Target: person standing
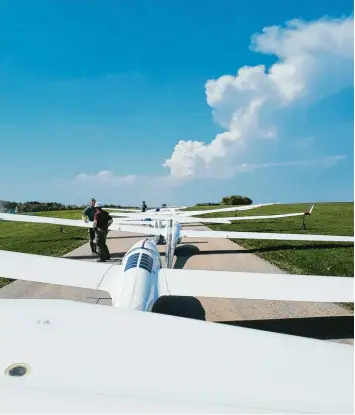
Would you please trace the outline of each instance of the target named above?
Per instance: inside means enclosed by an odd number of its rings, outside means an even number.
[[[110,260],[110,253],[108,248],[106,244],[106,240],[109,226],[112,224],[113,220],[109,213],[103,210],[101,202],[96,202],[95,205],[96,211],[94,215],[94,222],[93,227],[95,231],[95,241],[97,248],[97,252],[99,256],[98,262],[105,262],[106,260]]]
[[[94,222],[94,217],[96,210],[95,205],[96,201],[95,198],[91,198],[90,202],[88,207],[86,207],[82,214],[82,218],[86,223],[89,222]],[[92,253],[92,254],[96,254],[97,250],[95,242],[95,232],[93,228],[88,228],[88,234],[90,246]]]
[[[142,212],[146,212],[147,208],[147,206],[145,202],[146,201],[143,201],[142,206]]]

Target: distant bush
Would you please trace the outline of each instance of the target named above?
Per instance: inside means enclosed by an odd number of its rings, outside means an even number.
[[[232,195],[230,196],[226,196],[222,198],[221,203],[221,204],[226,205],[249,205],[253,203],[253,202],[249,197],[238,195]]]

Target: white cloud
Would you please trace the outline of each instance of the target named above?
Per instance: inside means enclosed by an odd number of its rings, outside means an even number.
[[[130,185],[136,181],[137,177],[136,175],[119,176],[108,170],[102,170],[95,174],[82,173],[75,176],[74,180],[80,182],[90,183],[94,185],[100,184],[103,185],[115,186]]]
[[[216,136],[209,144],[197,141],[179,141],[170,158],[165,161],[164,166],[170,169],[170,175],[177,179],[196,178],[215,178],[232,177],[235,173],[237,160],[243,160],[250,146],[259,146],[256,140],[277,138],[277,123],[281,110],[288,109],[292,112],[292,105],[301,102],[310,104],[353,84],[353,17],[341,19],[331,19],[325,18],[312,22],[304,22],[298,19],[287,22],[285,27],[275,26],[264,28],[262,34],[253,35],[251,49],[257,52],[276,56],[278,60],[268,70],[262,65],[252,67],[246,66],[239,69],[236,76],[224,75],[215,80],[209,80],[205,86],[207,102],[213,109],[213,117],[226,131]]]
[[[104,203],[139,204],[143,200],[149,200],[149,203],[167,203],[163,200],[168,200],[171,204],[173,199],[179,198],[179,188],[182,182],[167,175],[157,176],[119,175],[109,170],[103,170],[96,173],[81,173],[69,179],[57,179],[52,184],[59,190],[71,193],[76,196],[76,200],[85,200],[89,197],[95,196],[99,200]]]

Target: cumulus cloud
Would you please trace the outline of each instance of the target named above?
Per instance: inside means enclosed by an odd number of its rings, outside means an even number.
[[[354,41],[353,16],[342,19],[323,18],[312,22],[305,22],[297,19],[287,22],[285,26],[273,26],[264,28],[261,34],[253,34],[250,48],[256,52],[275,56],[278,60],[268,69],[263,65],[242,67],[237,72],[236,76],[224,75],[217,79],[207,81],[205,88],[207,103],[213,110],[213,117],[226,131],[219,134],[208,144],[198,141],[178,141],[170,158],[162,166],[169,168],[171,176],[178,179],[197,178],[223,178],[232,177],[238,169],[238,160],[242,160],[250,146],[257,146],[257,140],[278,139],[277,121],[285,109],[291,111],[295,104],[303,102],[309,105],[339,91],[348,86],[353,85],[353,45]]]

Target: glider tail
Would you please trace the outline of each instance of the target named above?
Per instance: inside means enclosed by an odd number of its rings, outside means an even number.
[[[309,207],[304,213],[304,215],[310,216],[312,212],[315,205],[314,204],[310,206]]]

